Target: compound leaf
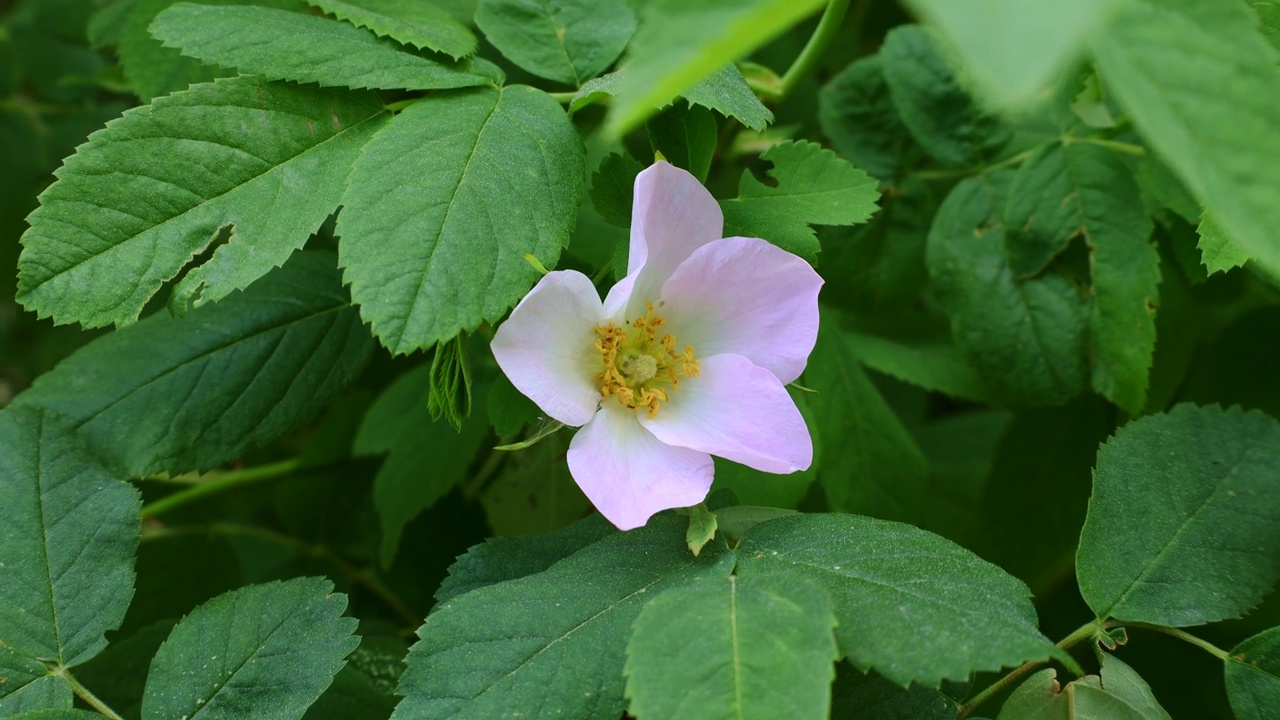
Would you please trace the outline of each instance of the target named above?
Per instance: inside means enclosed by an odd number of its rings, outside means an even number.
[[[689,553],[684,537],[687,521],[669,514],[655,517],[645,527],[625,533],[612,533],[539,573],[471,590],[439,604],[419,630],[420,641],[412,648],[398,691],[404,697],[393,718],[424,720],[435,718],[477,719],[498,717],[512,708],[554,708],[567,717],[618,717],[624,710],[622,668],[631,627],[647,601],[666,589],[727,576],[732,566],[733,554],[706,548],[698,559]]]
[[[621,53],[635,29],[635,16],[627,0],[481,0],[476,8],[475,21],[489,42],[516,65],[540,77],[578,87],[608,67]]]
[[[572,231],[584,189],[584,154],[580,138],[558,103],[543,92],[524,85],[430,96],[404,110],[366,146],[349,179],[337,225],[341,262],[354,299],[378,339],[395,354],[429,347],[499,318],[526,293],[539,274],[523,257],[531,252],[545,266],[553,268]]]
[[[826,720],[830,706],[830,687],[837,653],[832,631],[835,623],[830,597],[812,583],[762,575],[707,578],[701,583],[668,589],[646,605],[635,622],[634,631],[627,648],[626,693],[631,700],[629,712],[640,719],[683,717],[732,720],[787,718],[794,720]]]
[[[144,694],[142,720],[169,720],[180,717],[217,719],[299,717],[321,695],[344,664],[344,659],[360,642],[353,634],[358,621],[341,616],[347,604],[345,595],[334,593],[332,582],[322,578],[299,578],[245,587],[225,593],[200,606],[178,623],[153,659]]]
[[[492,83],[491,78],[472,69],[467,61],[454,65],[407,52],[369,30],[326,18],[257,6],[218,6],[180,2],[161,12],[150,26],[152,34],[167,46],[207,63],[270,79],[356,88],[421,90],[467,87]]]
[[[743,537],[737,549],[739,560],[737,571],[743,580],[762,575],[785,580],[802,578],[814,582],[831,594],[838,623],[835,632],[839,651],[860,669],[872,668],[902,686],[913,682],[936,688],[943,679],[963,680],[976,671],[995,670],[1034,659],[1065,656],[1036,629],[1037,619],[1028,588],[1012,576],[948,540],[906,524],[853,515],[805,514],[788,516],[755,525]]]
[[[1280,574],[1280,491],[1274,481],[1274,469],[1280,462],[1280,422],[1260,413],[1183,404],[1166,414],[1145,416],[1126,425],[1099,449],[1092,496],[1077,555],[1077,575],[1082,595],[1097,617],[1174,626],[1190,626],[1239,616],[1256,605]]]
[[[73,667],[93,657],[106,646],[105,631],[120,627],[134,592],[134,561],[138,544],[139,493],[103,468],[54,413],[31,408],[10,407],[0,413],[0,520],[0,653],[4,667],[18,663],[22,674],[32,675],[36,666],[19,658],[43,661],[54,666]],[[0,682],[0,698],[13,691]],[[65,693],[45,687],[47,692]]]
[[[438,51],[457,59],[474,54],[478,42],[468,27],[456,19],[447,11],[426,0],[306,0],[309,4],[350,23],[370,30],[377,34],[418,48]]]
[[[65,415],[70,424],[112,469],[124,475],[203,470],[239,456],[245,449],[265,443],[321,410],[354,381],[371,355],[373,343],[343,289],[332,252],[304,252],[245,291],[191,312],[184,320],[158,314],[113,334],[105,335],[78,350],[15,399],[15,405],[44,407]]]
[[[346,174],[364,143],[385,119],[381,103],[375,96],[239,78],[201,85],[128,112],[91,137],[57,172],[58,180],[41,195],[41,207],[31,214],[19,266],[19,301],[42,316],[92,327],[133,323],[148,300],[217,237],[221,228],[234,227],[230,242],[218,247],[209,261],[189,272],[174,293],[179,312],[244,287],[290,257],[337,207]]]

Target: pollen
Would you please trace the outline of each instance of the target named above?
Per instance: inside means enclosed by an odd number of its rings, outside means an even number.
[[[611,323],[596,327],[595,347],[601,354],[602,369],[596,376],[603,400],[613,396],[624,406],[630,409],[646,408],[650,417],[654,417],[662,403],[669,401],[671,394],[678,390],[680,377],[698,377],[699,369],[692,344],[678,351],[675,337],[664,330],[666,320],[655,312],[652,303],[646,303],[647,313],[621,326]]]

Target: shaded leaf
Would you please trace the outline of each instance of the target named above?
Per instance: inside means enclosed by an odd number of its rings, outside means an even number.
[[[851,163],[876,178],[885,181],[892,179],[919,153],[892,100],[884,75],[882,58],[876,55],[853,62],[838,74],[820,91],[818,119],[824,132],[841,155]]]
[[[939,300],[950,316],[954,340],[988,386],[1002,398],[1021,404],[1052,405],[1064,403],[1083,389],[1087,370],[1085,356],[1089,303],[1063,274],[1052,272],[1021,280],[1008,263],[1005,226],[1000,215],[1012,176],[1002,170],[962,181],[953,189],[939,210],[929,234],[927,257],[929,273]]]
[[[999,151],[1011,138],[1010,131],[980,109],[960,83],[954,70],[942,55],[932,34],[921,27],[908,25],[893,29],[886,36],[880,52],[884,76],[901,120],[924,151],[944,165],[958,167],[972,167]]]
[[[159,314],[86,345],[36,381],[35,386],[15,399],[15,405],[48,408],[65,415],[69,423],[109,465],[123,475],[204,470],[237,457],[248,448],[264,444],[320,411],[353,382],[372,353],[372,342],[342,287],[331,252],[303,252],[256,284],[213,305],[195,309],[182,321]]]
[[[633,193],[635,178],[645,167],[628,153],[616,153],[606,156],[592,177],[590,192],[591,201],[596,210],[605,221],[618,227],[629,228],[631,224]]]
[[[831,508],[843,512],[855,512],[896,519],[911,519],[926,488],[928,475],[927,461],[914,440],[862,368],[852,341],[830,322],[824,322],[804,375],[804,384],[817,392],[807,399],[814,416],[814,428],[824,452],[817,475]]]
[[[704,184],[711,166],[718,139],[716,120],[709,109],[683,104],[676,104],[649,120],[645,125],[652,147],[672,164],[688,171]]]

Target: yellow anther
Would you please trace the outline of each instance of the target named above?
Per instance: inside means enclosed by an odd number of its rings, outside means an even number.
[[[596,375],[602,398],[616,397],[621,404],[630,409],[647,408],[650,417],[655,416],[662,403],[670,401],[670,393],[678,390],[680,376],[697,377],[699,370],[692,345],[687,345],[681,353],[676,351],[676,338],[670,333],[658,333],[667,321],[655,312],[652,303],[646,303],[646,312],[622,327],[609,323],[596,328],[595,348],[600,352],[602,367]]]

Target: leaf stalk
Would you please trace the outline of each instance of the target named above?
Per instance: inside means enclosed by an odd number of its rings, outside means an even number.
[[[784,74],[781,80],[779,90],[779,101],[786,98],[804,78],[812,72],[841,28],[850,0],[830,0],[827,5],[816,29],[806,45],[791,66]]]

